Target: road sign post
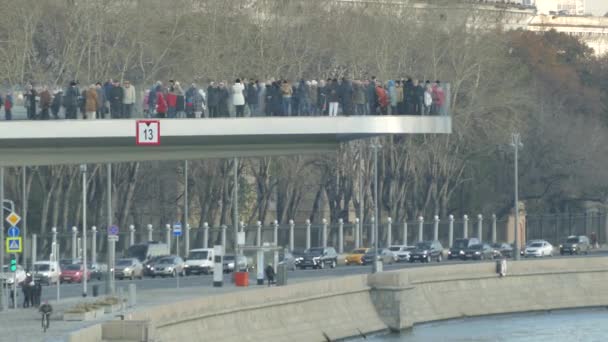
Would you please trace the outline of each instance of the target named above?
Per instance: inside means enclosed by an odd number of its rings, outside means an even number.
[[[176,238],[176,254],[179,258],[180,254],[180,238],[182,234],[182,226],[180,222],[176,222],[173,226],[173,234]],[[176,285],[178,289],[180,286],[179,280],[180,276],[180,272],[177,272],[177,270],[175,270],[176,274]]]

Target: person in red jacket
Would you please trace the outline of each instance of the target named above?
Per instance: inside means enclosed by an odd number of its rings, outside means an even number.
[[[165,118],[168,109],[167,106],[167,101],[165,100],[165,96],[162,88],[159,84],[156,88],[156,112],[158,117],[161,118]]]
[[[443,109],[445,102],[445,93],[441,85],[439,80],[437,80],[434,84],[432,88],[432,98],[433,102],[431,110],[431,113],[435,115],[442,114],[443,114]]]
[[[389,104],[389,100],[387,92],[382,86],[380,82],[377,82],[376,90],[376,94],[378,101],[379,106],[380,108],[380,112],[382,115],[386,115]]]
[[[13,100],[12,95],[9,91],[6,96],[4,100],[5,116],[5,120],[12,120],[12,112]]]

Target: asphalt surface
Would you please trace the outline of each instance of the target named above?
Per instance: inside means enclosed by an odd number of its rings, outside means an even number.
[[[179,283],[179,288],[204,287],[212,287],[213,283],[213,275],[193,275],[189,276],[176,278],[149,278],[130,280],[115,280],[115,286],[117,290],[122,287],[126,290],[131,283],[136,284],[137,291],[160,289],[165,289],[173,287],[177,289]],[[291,271],[288,271],[288,279],[299,281],[315,280],[321,278],[326,278],[346,276],[360,274],[371,273],[372,269],[371,265],[359,266],[348,266],[340,265],[334,269],[328,268],[315,270],[311,269]],[[469,263],[495,263],[493,260],[478,261],[444,260],[440,263],[435,262],[427,263],[412,263],[406,262],[383,266],[385,271],[416,267],[432,267],[442,265]],[[78,297],[82,296],[83,290],[83,284],[64,284],[60,284],[60,295],[61,299]],[[54,284],[50,286],[43,286],[42,300],[55,300],[57,297],[57,288]],[[97,280],[91,280],[88,284],[88,295],[92,295],[93,286],[97,285],[100,296],[105,294],[106,288],[106,282],[103,278],[101,281]],[[598,257],[608,255],[608,250],[601,250],[597,251],[592,251],[588,256],[557,256],[551,257],[556,259],[565,258]],[[250,272],[250,278],[249,285],[256,284],[256,272]],[[231,283],[231,274],[224,274],[224,283]],[[543,258],[531,258],[525,260],[540,260]]]

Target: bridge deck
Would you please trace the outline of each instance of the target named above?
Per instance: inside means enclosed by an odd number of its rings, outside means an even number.
[[[177,160],[245,156],[257,156],[328,152],[334,150],[340,142],[392,134],[451,134],[451,118],[447,116],[355,116],[351,117],[297,117],[198,119],[160,119],[161,146],[138,146],[135,141],[136,131],[135,120],[118,120],[28,121],[0,122],[0,166],[42,165],[155,160]]]

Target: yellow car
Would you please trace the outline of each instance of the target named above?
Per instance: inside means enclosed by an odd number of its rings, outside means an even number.
[[[369,249],[370,248],[357,248],[352,251],[346,256],[345,260],[345,264],[348,265],[354,264],[357,265],[362,265],[363,263],[362,259],[365,254]]]

